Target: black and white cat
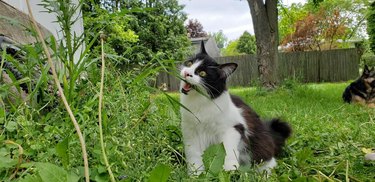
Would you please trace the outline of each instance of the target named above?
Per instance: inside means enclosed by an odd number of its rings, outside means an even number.
[[[238,97],[229,94],[226,85],[226,81],[229,75],[233,73],[237,67],[236,63],[217,64],[213,58],[208,55],[202,41],[201,50],[194,58],[189,60],[184,63],[181,69],[181,76],[183,80],[180,85],[181,93],[180,100],[182,105],[181,109],[183,141],[184,141],[186,157],[190,174],[200,174],[204,169],[202,158],[202,154],[210,145],[214,144],[223,143],[226,153],[224,165],[224,170],[236,170],[240,165],[259,164],[259,171],[267,170],[268,172],[277,165],[274,156],[280,153],[282,147],[291,133],[291,129],[288,124],[277,119],[272,120],[264,123],[255,112]]]

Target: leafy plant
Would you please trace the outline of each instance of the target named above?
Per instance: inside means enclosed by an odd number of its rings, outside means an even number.
[[[369,36],[370,46],[371,49],[374,54],[375,54],[375,2],[372,2],[369,6],[369,8],[367,14],[367,32]]]
[[[157,165],[154,170],[150,172],[149,182],[165,182],[167,181],[170,174],[172,170],[171,169],[171,168],[165,165]]]
[[[206,172],[207,170],[207,175],[208,177],[213,176],[217,177],[219,174],[219,173],[223,171],[224,160],[226,155],[226,152],[223,144],[221,143],[222,144],[212,145],[205,150],[203,156],[203,162]]]
[[[249,32],[245,31],[240,37],[238,40],[238,43],[236,47],[238,51],[238,52],[248,54],[255,54],[256,52],[256,45],[255,36],[250,34]]]

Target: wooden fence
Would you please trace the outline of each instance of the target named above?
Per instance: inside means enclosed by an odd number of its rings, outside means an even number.
[[[357,78],[359,75],[359,63],[360,57],[355,48],[350,49],[342,49],[323,51],[296,52],[286,53],[279,53],[278,73],[280,81],[289,78],[296,78],[304,82],[334,82],[345,81]],[[237,70],[233,73],[228,82],[229,86],[248,86],[253,82],[258,79],[258,73],[256,57],[255,55],[238,55],[240,56],[219,57],[215,58],[218,63],[234,62],[238,64]],[[156,86],[166,86],[170,90],[178,90],[179,86],[179,79],[165,73],[160,73],[156,81]]]

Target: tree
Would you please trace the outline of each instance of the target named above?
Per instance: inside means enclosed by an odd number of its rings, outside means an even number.
[[[278,21],[277,0],[265,0],[265,2],[262,0],[247,0],[250,8],[250,12],[252,17],[254,30],[256,39],[257,51],[257,59],[259,76],[262,86],[266,88],[271,89],[275,88],[277,83],[277,75],[278,55],[278,51],[277,47],[278,43]]]
[[[347,27],[348,27],[347,31],[348,33],[341,39],[344,41],[354,38],[365,38],[366,24],[366,17],[367,7],[369,4],[369,0],[308,0],[308,3],[305,4],[305,9],[311,13],[315,14],[317,12],[324,10],[327,14],[327,16],[332,16],[337,11],[339,12],[342,23]]]
[[[297,4],[293,3],[288,7],[284,5],[279,5],[279,26],[278,24],[279,30],[279,40],[283,40],[286,36],[291,34],[296,31],[295,30],[295,25],[297,21],[301,20],[307,16],[308,15],[308,11],[307,11],[305,6],[300,3]]]
[[[203,28],[202,24],[196,19],[189,19],[187,25],[185,27],[187,31],[190,38],[196,38],[203,37],[207,37],[207,32],[204,31]]]
[[[189,46],[190,42],[187,37],[184,23],[187,18],[185,13],[182,12],[183,6],[179,5],[177,0],[165,0],[161,1],[141,0],[128,0],[126,1],[112,0],[101,1],[97,0],[85,0],[83,11],[85,28],[98,27],[98,31],[86,31],[86,36],[91,37],[100,30],[104,30],[108,37],[106,47],[106,52],[117,55],[116,60],[119,64],[127,66],[140,65],[160,59],[183,60],[189,52]],[[95,43],[99,46],[99,41]]]
[[[237,48],[238,52],[248,54],[255,54],[256,52],[256,41],[255,36],[251,35],[249,32],[245,31],[240,37],[238,40]]]
[[[335,11],[331,14],[323,9],[320,10],[320,11],[314,14],[310,14],[303,19],[296,22],[295,27],[295,31],[289,35],[286,36],[282,42],[283,45],[289,47],[285,50],[290,51],[295,51],[318,50],[329,50],[335,48],[339,46],[339,39],[343,40],[346,35],[349,32],[347,27],[345,26],[345,22],[340,15],[341,12]]]
[[[222,52],[221,52],[223,56],[230,56],[241,55],[241,53],[237,50],[238,40],[233,40],[235,41],[230,41],[226,47],[224,48],[223,48]]]
[[[226,45],[228,41],[228,39],[225,35],[222,30],[218,30],[220,31],[215,33],[210,33],[210,36],[214,37],[215,40],[219,49],[223,49]]]
[[[136,32],[139,37],[139,42],[134,45],[134,50],[130,52],[129,57],[140,52],[146,52],[144,59],[147,61],[154,60],[160,55],[162,59],[183,60],[185,56],[189,53],[189,49],[190,41],[188,40],[186,30],[184,26],[184,23],[187,18],[185,13],[182,12],[183,6],[179,5],[177,0],[166,0],[160,1],[146,0],[148,1],[140,0],[132,0],[126,1],[125,5],[126,9],[122,10],[126,12],[130,10],[130,14],[135,18],[129,23],[132,30]],[[139,7],[143,9],[143,11],[139,11]],[[147,54],[148,52],[152,54]]]
[[[375,55],[375,2],[373,2],[369,7],[368,11],[367,20],[367,32],[369,36],[370,48]]]
[[[298,9],[293,5],[289,8],[283,8],[281,20],[280,32],[287,33],[282,35],[282,44],[287,47],[286,50],[291,51],[319,50],[345,47],[349,45],[346,41],[354,38],[359,39],[363,38],[365,24],[364,13],[367,2],[364,0],[329,0],[311,1],[302,6],[300,4]],[[291,18],[290,24],[285,24],[287,17],[294,17],[295,15],[299,15],[297,19]]]

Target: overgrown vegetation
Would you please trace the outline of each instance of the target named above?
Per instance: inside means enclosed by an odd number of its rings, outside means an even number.
[[[302,85],[296,81],[288,80],[276,91],[268,92],[254,88],[243,88],[231,89],[231,92],[242,97],[264,118],[281,117],[292,125],[294,132],[278,162],[278,166],[269,178],[249,168],[241,168],[237,171],[227,172],[222,171],[223,149],[221,145],[215,145],[205,152],[204,156],[207,172],[199,176],[191,176],[187,175],[180,129],[178,94],[161,92],[148,85],[160,70],[174,70],[173,65],[174,60],[159,55],[156,49],[153,59],[140,64],[119,68],[116,51],[111,50],[117,41],[116,34],[108,35],[106,51],[110,52],[105,59],[112,58],[106,65],[102,120],[105,148],[111,169],[117,181],[205,181],[209,180],[222,181],[309,181],[324,181],[337,180],[370,181],[375,178],[375,162],[364,162],[362,149],[367,150],[375,147],[375,127],[373,110],[354,105],[344,104],[341,99],[342,92],[348,83]],[[21,82],[8,70],[15,84],[0,84],[0,101],[6,103],[0,110],[0,181],[84,181],[84,175],[81,149],[76,132],[53,84],[48,82],[51,78],[40,43],[22,47],[26,55],[22,60],[9,56],[3,50],[1,64],[10,61],[23,76]],[[95,33],[85,39],[73,36],[66,43],[58,42],[52,37],[47,39],[54,59],[61,61],[63,69],[59,71],[59,78],[68,97],[68,101],[81,128],[87,145],[91,181],[109,181],[109,175],[104,161],[99,139],[98,110],[100,85],[99,38],[98,26],[88,32]],[[23,89],[20,84],[26,84],[28,91],[28,102],[6,102],[9,97],[9,87],[14,85],[19,89]],[[59,9],[50,9],[50,11],[61,11],[63,26],[69,27],[71,23],[69,18],[72,6],[63,6],[66,1],[58,0]],[[138,33],[126,29],[125,23],[121,28],[130,34],[121,34],[125,44],[130,45],[139,41]],[[76,46],[86,42],[86,49],[78,63],[73,62],[73,56]],[[102,20],[109,18],[118,21],[117,17],[107,13]],[[71,35],[67,28],[64,34]],[[86,78],[81,78],[82,73],[86,73]],[[47,7],[52,7],[45,1]]]

